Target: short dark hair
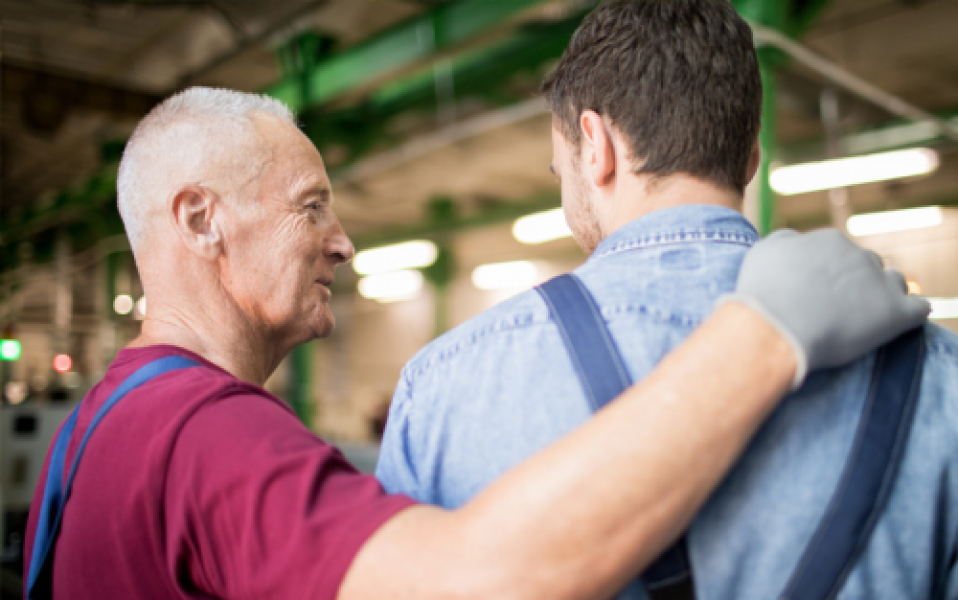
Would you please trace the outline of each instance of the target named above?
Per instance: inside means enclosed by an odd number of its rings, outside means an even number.
[[[727,0],[612,0],[597,7],[580,25],[555,70],[547,77],[542,86],[560,133],[577,148],[581,140],[579,117],[584,110],[593,110],[605,117],[626,140],[632,152],[636,172],[662,176],[682,172],[741,193],[747,184],[749,159],[760,128],[762,103],[761,77],[750,28]]]

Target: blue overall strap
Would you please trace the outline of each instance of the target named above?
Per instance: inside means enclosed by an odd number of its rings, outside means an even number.
[[[839,483],[820,524],[782,596],[782,600],[830,600],[836,597],[857,559],[863,550],[891,494],[913,422],[919,395],[925,352],[923,329],[918,329],[901,336],[881,349],[877,357],[856,436]]]
[[[181,356],[168,356],[151,362],[137,370],[121,383],[96,413],[85,433],[75,454],[65,485],[63,479],[66,454],[76,423],[81,404],[68,417],[55,440],[50,460],[32,551],[27,581],[27,600],[36,600],[40,597],[52,597],[52,571],[54,551],[64,508],[70,494],[77,467],[92,433],[108,412],[131,391],[160,375],[171,371],[200,365],[196,362]]]
[[[570,273],[555,278],[539,286],[537,290],[547,304],[556,323],[593,412],[600,409],[631,385],[631,378],[593,298],[579,278]],[[685,536],[658,558],[642,576],[642,581],[651,600],[693,600],[695,595]]]
[[[558,327],[592,411],[596,412],[631,385],[631,380],[620,354],[611,337],[599,310],[592,297],[579,278],[571,273],[557,277],[539,286],[537,290],[545,301]]]

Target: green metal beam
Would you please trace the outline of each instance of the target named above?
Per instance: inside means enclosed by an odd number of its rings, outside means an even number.
[[[733,0],[733,4],[742,16],[752,21],[771,27],[782,30],[785,26],[791,13],[791,3],[781,0]]]
[[[785,26],[785,33],[793,37],[798,37],[804,33],[813,23],[830,1],[831,0],[792,0],[790,7],[790,16]]]
[[[446,59],[447,68],[453,79],[457,98],[482,98],[488,105],[507,105],[527,98],[527,94],[510,92],[511,82],[524,75],[537,80],[550,61],[557,59],[561,55],[578,23],[578,17],[535,28],[524,29],[490,45],[467,51]],[[388,146],[393,139],[389,132],[391,120],[398,116],[418,112],[431,118],[435,113],[438,104],[433,69],[427,67],[383,86],[371,94],[362,102],[339,110],[311,115],[303,128],[323,153],[332,147],[347,148],[346,158],[331,171],[347,166],[374,150]]]
[[[511,0],[507,2],[483,0],[462,0],[440,6],[403,23],[369,40],[321,62],[302,77],[293,75],[266,89],[265,93],[283,101],[299,112],[329,101],[347,92],[371,84],[382,78],[471,39],[543,0]],[[312,105],[303,105],[303,98],[308,98]]]
[[[797,37],[803,34],[812,24],[829,2],[829,0],[733,0],[733,4],[742,16],[757,23],[774,28],[793,37]]]

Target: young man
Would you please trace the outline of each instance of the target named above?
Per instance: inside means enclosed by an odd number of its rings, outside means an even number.
[[[759,236],[740,213],[745,186],[757,169],[762,85],[750,29],[727,0],[614,0],[597,8],[581,25],[544,89],[553,110],[554,171],[560,179],[565,215],[577,241],[591,257],[576,273],[594,297],[634,381],[640,381],[714,310],[718,299],[734,290],[744,256]],[[377,473],[387,490],[451,508],[463,505],[509,468],[590,418],[591,410],[549,306],[532,290],[499,305],[430,344],[406,366],[394,398]],[[687,537],[694,582],[701,598],[763,599],[780,597],[827,507],[853,443],[875,359],[871,356],[851,366],[814,376],[773,415],[735,469],[693,522]],[[958,573],[955,568],[958,528],[958,339],[933,325],[927,328],[924,371],[917,417],[893,494],[869,544],[844,585],[843,599],[958,598]],[[837,270],[823,270],[820,281],[840,280],[849,292],[858,284]],[[638,582],[623,593],[624,598],[646,597]],[[676,467],[677,481],[686,474]]]

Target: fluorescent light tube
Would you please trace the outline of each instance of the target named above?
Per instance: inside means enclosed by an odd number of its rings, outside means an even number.
[[[413,299],[418,296],[423,287],[424,280],[422,275],[419,271],[409,270],[403,270],[366,276],[359,281],[358,288],[360,294],[365,298],[384,303]]]
[[[943,222],[943,213],[937,206],[908,209],[857,215],[850,217],[847,222],[848,233],[857,237],[933,227],[939,225]]]
[[[427,267],[434,263],[438,254],[437,247],[433,242],[425,240],[417,240],[366,250],[358,253],[352,262],[354,270],[361,275],[369,275],[392,272],[408,269]]]
[[[531,288],[536,282],[538,275],[535,265],[528,261],[515,261],[482,265],[474,269],[472,275],[472,281],[476,288],[483,290],[498,290],[507,289],[514,290]]]
[[[925,148],[917,148],[869,155],[788,166],[779,168],[772,172],[770,178],[771,187],[777,192],[784,195],[791,195],[876,182],[925,174],[934,171],[939,166],[939,158],[935,151]]]
[[[566,222],[562,209],[558,208],[544,212],[532,214],[518,219],[513,226],[513,234],[516,240],[525,244],[537,244],[561,238],[573,236]]]
[[[928,318],[938,320],[945,319],[951,319],[958,318],[958,298],[927,298],[932,306],[932,312]]]

